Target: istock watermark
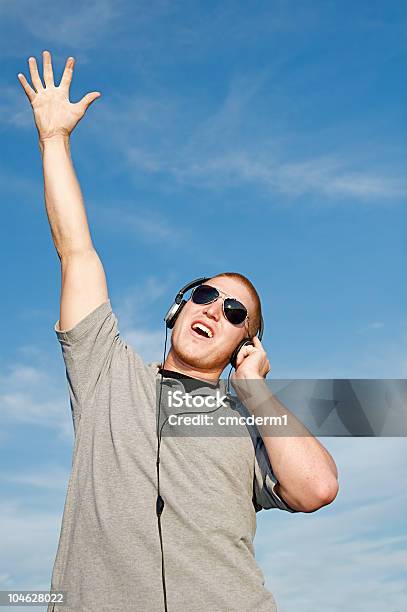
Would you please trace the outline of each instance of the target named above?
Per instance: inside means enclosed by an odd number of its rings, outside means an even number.
[[[209,396],[201,395],[191,395],[188,393],[184,393],[180,390],[174,391],[169,391],[167,395],[168,407],[171,408],[179,408],[183,407],[190,408],[213,408],[222,407],[226,408],[228,406],[227,401],[227,395],[220,393],[219,388],[214,396],[208,395]]]
[[[157,378],[156,396],[157,418],[163,436],[245,436],[249,433],[255,437],[259,433],[263,436],[358,436],[374,437],[381,436],[407,437],[407,379],[307,379],[235,380],[232,385],[233,389],[228,390],[226,381],[220,380],[216,385],[188,377],[164,377],[162,382]],[[197,414],[202,416],[198,419],[191,418]]]

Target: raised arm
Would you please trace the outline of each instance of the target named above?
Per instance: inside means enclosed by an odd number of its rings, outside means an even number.
[[[102,303],[108,300],[108,292],[106,279],[102,263],[93,245],[80,186],[75,173],[70,152],[70,134],[85,113],[87,108],[101,94],[97,92],[88,93],[79,103],[70,103],[69,98],[69,90],[73,74],[74,58],[68,58],[59,87],[55,85],[50,52],[43,50],[44,86],[39,75],[35,57],[29,57],[29,67],[32,83],[35,89],[30,86],[23,74],[17,76],[31,104],[38,133],[43,166],[45,203],[52,236],[61,265],[62,276],[59,325],[61,330],[69,330]]]

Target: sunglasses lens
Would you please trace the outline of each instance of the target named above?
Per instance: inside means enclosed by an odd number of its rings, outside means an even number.
[[[219,294],[216,288],[212,287],[208,285],[200,285],[194,289],[191,296],[192,301],[197,304],[207,304],[213,301],[219,297]]]
[[[244,305],[232,298],[226,298],[224,301],[224,313],[229,322],[235,325],[241,324],[247,318],[247,311]],[[195,288],[192,293],[191,296],[192,301],[196,304],[208,304],[214,301],[219,297],[219,293],[217,289],[211,286],[202,284]]]
[[[245,320],[247,315],[247,311],[243,304],[236,300],[231,298],[227,298],[224,302],[224,309],[225,315],[229,322],[233,324],[240,324]]]

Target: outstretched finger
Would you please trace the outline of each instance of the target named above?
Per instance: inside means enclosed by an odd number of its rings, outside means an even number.
[[[87,94],[77,103],[76,102],[74,106],[80,109],[83,115],[84,114],[91,103],[99,97],[101,96],[101,92],[92,92]]]
[[[44,87],[39,75],[37,64],[35,57],[30,57],[29,60],[29,68],[32,82],[37,92],[37,93],[44,89]]]
[[[51,57],[50,51],[43,51],[43,70],[45,86],[48,87],[54,87],[54,78]]]
[[[63,73],[59,87],[68,93],[69,93],[69,90],[72,79],[73,73],[74,59],[73,57],[69,57],[66,62],[65,68]]]
[[[30,102],[31,103],[32,103],[36,95],[35,91],[33,90],[27,81],[24,75],[25,74],[19,73],[17,76]]]

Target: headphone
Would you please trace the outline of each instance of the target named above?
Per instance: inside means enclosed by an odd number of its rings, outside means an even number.
[[[208,281],[212,277],[201,277],[190,282],[180,289],[175,298],[174,302],[169,309],[164,318],[167,328],[171,329],[174,327],[176,320],[185,304],[184,294],[188,291]],[[236,368],[237,357],[239,352],[244,346],[251,345],[253,346],[253,342],[249,337],[245,337],[239,344],[233,352],[229,361],[233,368]],[[261,341],[264,329],[264,324],[262,315],[260,313],[260,325],[257,334],[258,339]]]

